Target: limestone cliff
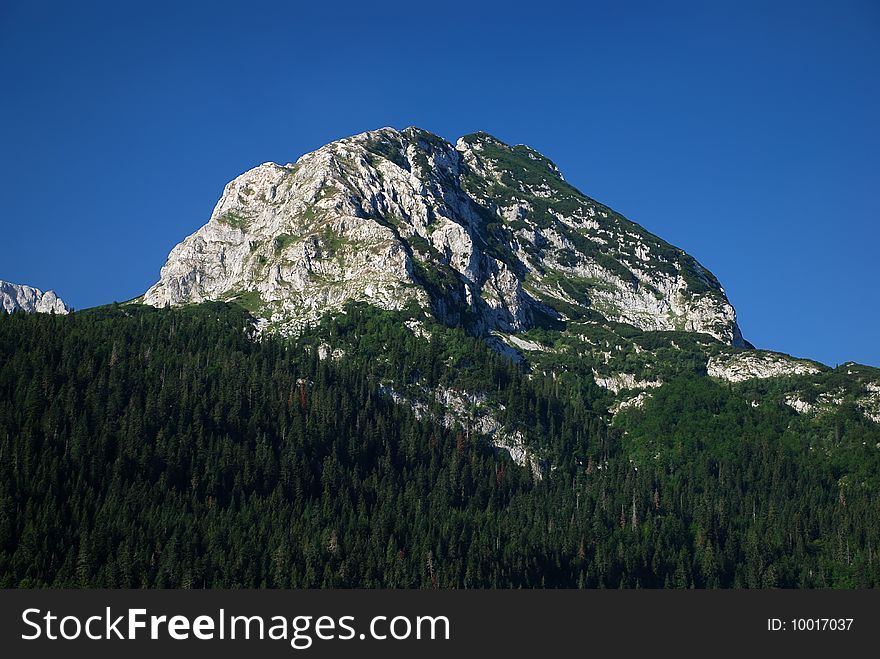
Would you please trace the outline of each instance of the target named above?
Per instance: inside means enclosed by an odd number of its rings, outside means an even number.
[[[386,128],[339,140],[285,165],[266,163],[239,176],[226,187],[207,224],[173,248],[157,282],[144,296],[145,303],[163,307],[210,300],[238,300],[276,331],[290,333],[355,299],[393,310],[416,304],[446,323],[460,325],[483,336],[495,331],[512,333],[573,320],[625,323],[643,330],[680,330],[705,333],[729,345],[743,345],[734,311],[717,279],[693,258],[568,185],[552,161],[526,146],[509,146],[482,132],[461,138],[453,145],[425,130]]]

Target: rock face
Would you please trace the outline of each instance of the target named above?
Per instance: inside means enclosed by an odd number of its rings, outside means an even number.
[[[815,374],[823,370],[819,365],[806,360],[793,358],[783,354],[761,351],[751,351],[728,355],[717,355],[709,359],[707,366],[707,375],[733,382],[740,382],[752,379],[761,379],[777,377]]]
[[[594,380],[596,384],[609,390],[615,393],[626,390],[642,390],[654,388],[662,386],[662,382],[655,380],[647,380],[639,381],[633,374],[625,373],[617,373],[611,376],[603,377],[594,369]]]
[[[157,306],[237,299],[278,332],[293,332],[353,299],[393,310],[416,304],[446,323],[461,325],[484,336],[493,331],[516,332],[572,319],[623,322],[644,330],[681,330],[706,333],[732,346],[743,344],[734,311],[716,278],[688,255],[568,185],[553,162],[526,146],[509,146],[483,132],[463,137],[455,145],[416,127],[400,131],[385,128],[334,142],[287,165],[265,163],[229,182],[208,223],[171,250],[158,282],[145,293],[144,302]]]
[[[45,292],[29,286],[12,283],[0,280],[0,305],[5,313],[10,313],[19,311],[28,312],[65,314],[69,313],[69,308],[53,290]]]

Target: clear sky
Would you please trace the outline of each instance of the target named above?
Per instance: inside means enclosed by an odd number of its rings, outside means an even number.
[[[1,0],[0,7],[0,278],[54,290],[77,309],[137,296],[155,281],[170,248],[206,221],[227,180],[264,161],[287,162],[336,138],[384,126],[416,125],[450,139],[482,129],[510,143],[526,143],[553,159],[573,185],[695,256],[719,277],[736,309],[744,335],[756,345],[836,364],[850,359],[880,366],[880,227],[880,1],[768,2],[490,2],[447,0],[432,2],[60,2]]]

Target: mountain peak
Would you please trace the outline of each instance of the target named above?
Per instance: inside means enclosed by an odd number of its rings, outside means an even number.
[[[510,145],[482,130],[459,138],[456,144],[456,149],[463,153],[474,152],[503,166],[516,169],[521,174],[536,167],[539,172],[545,170],[557,178],[564,180],[561,172],[554,162],[536,150],[524,144]]]
[[[242,174],[227,185],[208,223],[173,249],[157,283],[145,295],[146,303],[161,306],[213,300],[238,300],[280,332],[292,332],[353,300],[395,310],[414,305],[448,324],[461,325],[475,333],[518,332],[537,327],[560,328],[571,322],[623,323],[642,330],[678,330],[706,333],[727,344],[742,344],[734,312],[716,278],[696,260],[570,186],[550,159],[524,145],[510,146],[484,132],[463,136],[454,145],[422,128],[383,128],[337,140],[284,166],[267,163]]]

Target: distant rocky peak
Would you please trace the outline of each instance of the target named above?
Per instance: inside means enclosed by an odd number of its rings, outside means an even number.
[[[19,312],[68,314],[70,310],[60,297],[53,291],[43,291],[26,285],[16,284],[0,280],[0,306],[5,313]]]

